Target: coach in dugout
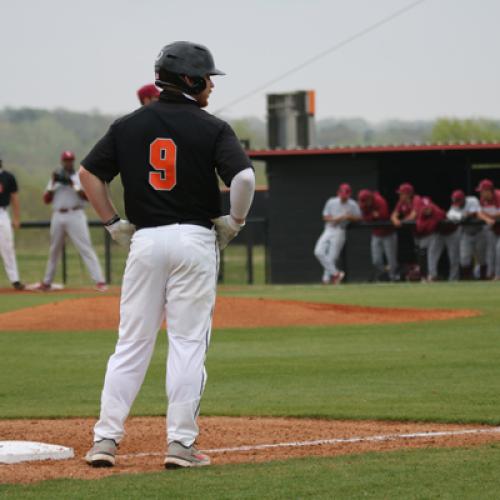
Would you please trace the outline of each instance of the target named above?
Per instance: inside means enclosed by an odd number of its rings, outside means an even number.
[[[397,272],[397,236],[394,227],[381,227],[372,229],[371,244],[371,256],[373,265],[375,269],[375,281],[380,280],[386,272],[384,258],[385,257],[388,267],[388,274],[390,281],[395,281],[398,279]],[[379,192],[364,189],[358,192],[358,201],[362,214],[363,220],[372,222],[383,221],[389,221],[390,214],[387,202]]]

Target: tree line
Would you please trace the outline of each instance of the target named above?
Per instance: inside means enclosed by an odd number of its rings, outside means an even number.
[[[26,108],[0,110],[0,153],[3,158],[5,167],[15,173],[21,186],[24,220],[48,219],[51,210],[42,203],[42,194],[51,172],[59,166],[60,151],[68,149],[74,151],[78,162],[104,133],[116,117],[95,112],[81,113],[61,109],[49,110]],[[485,118],[467,119],[442,118],[432,121],[410,121],[392,120],[374,124],[360,118],[348,119],[329,118],[316,121],[316,144],[322,146],[367,145],[417,143],[500,142],[500,121]],[[265,120],[254,117],[247,117],[230,121],[238,136],[249,141],[252,148],[265,148],[267,144]],[[114,182],[113,190],[117,204],[121,209],[120,196],[120,187]]]

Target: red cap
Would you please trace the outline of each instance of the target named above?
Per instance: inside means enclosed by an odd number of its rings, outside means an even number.
[[[342,183],[339,187],[337,193],[338,195],[342,195],[349,196],[352,194],[352,190],[351,186],[347,183]]]
[[[459,203],[464,201],[465,199],[465,193],[461,190],[454,190],[451,196],[451,200],[454,202]]]
[[[396,193],[400,194],[413,195],[414,193],[414,188],[412,184],[408,183],[405,183],[401,184],[396,192]]]
[[[476,189],[477,193],[478,192],[485,190],[493,190],[494,188],[494,182],[488,179],[482,179]]]
[[[365,203],[372,198],[373,195],[371,191],[367,189],[362,189],[364,190],[360,190],[358,194],[358,200],[360,204],[364,204]]]
[[[161,94],[157,87],[153,84],[148,84],[143,86],[137,91],[137,95],[141,104],[143,104],[145,98],[150,98],[157,97]]]
[[[73,152],[69,150],[66,150],[61,153],[61,161],[70,160],[75,160],[75,156]]]

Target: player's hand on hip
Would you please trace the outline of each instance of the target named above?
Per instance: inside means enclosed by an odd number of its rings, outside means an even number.
[[[120,245],[126,247],[130,245],[131,238],[136,229],[135,226],[128,221],[123,219],[121,219],[108,226],[105,226],[114,241],[115,241]]]
[[[230,215],[225,215],[212,220],[215,226],[219,248],[221,251],[228,245],[230,241],[234,239],[241,230],[244,227],[245,223],[239,223]]]

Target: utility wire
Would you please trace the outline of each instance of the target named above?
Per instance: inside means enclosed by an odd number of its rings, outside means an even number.
[[[354,41],[361,38],[382,26],[399,17],[426,1],[427,0],[417,0],[400,9],[397,10],[389,15],[348,37],[344,39],[327,49],[306,60],[302,63],[294,67],[282,74],[244,94],[218,109],[214,114],[217,115],[236,104],[241,102],[289,76],[294,73],[315,62],[331,53],[336,51]]]

